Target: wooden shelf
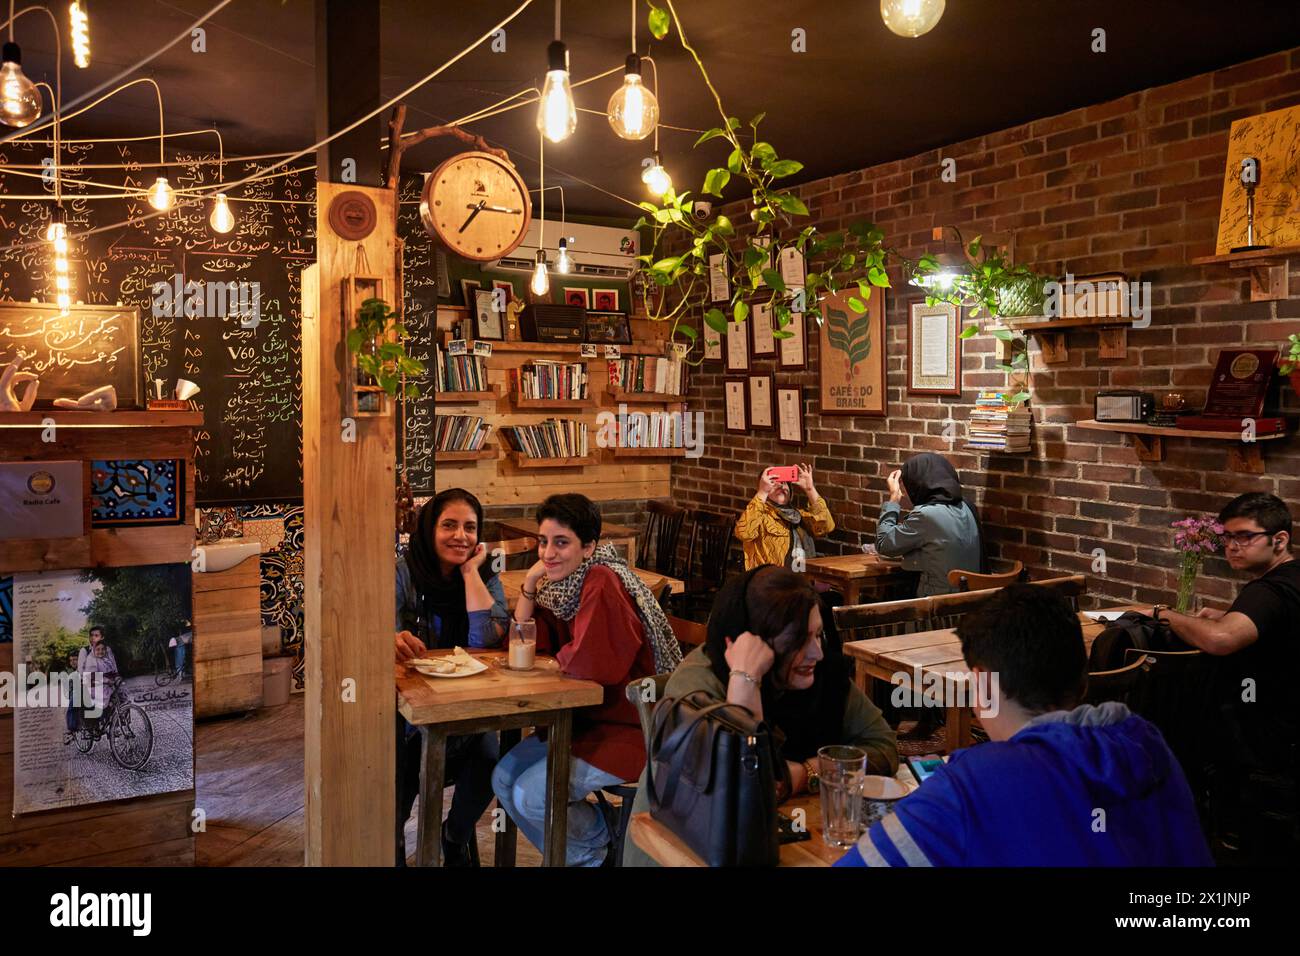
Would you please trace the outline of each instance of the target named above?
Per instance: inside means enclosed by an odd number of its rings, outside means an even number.
[[[615,404],[621,403],[632,404],[684,404],[687,400],[685,395],[648,392],[627,392],[614,390],[608,393]]]
[[[581,356],[581,343],[571,343],[510,342],[491,340],[481,340],[491,345],[494,353],[511,352],[534,354],[553,354]],[[664,355],[664,342],[653,344],[618,344],[622,355]],[[604,360],[603,344],[597,344],[599,353],[593,360]],[[474,340],[467,340],[467,348],[472,355]]]
[[[582,399],[534,399],[524,398],[512,392],[511,396],[512,402],[518,410],[548,410],[563,409],[574,410],[595,408],[594,398],[589,397]]]
[[[469,404],[497,400],[500,396],[500,392],[494,389],[475,391],[434,391],[434,398],[435,404]]]
[[[555,458],[531,458],[511,449],[508,453],[511,459],[517,467],[529,469],[580,467],[597,464],[595,456]]]
[[[1237,473],[1256,474],[1265,473],[1260,442],[1285,438],[1286,434],[1259,434],[1254,442],[1243,442],[1238,431],[1224,432],[1122,422],[1099,422],[1095,420],[1084,420],[1075,423],[1076,427],[1088,430],[1104,431],[1132,435],[1137,458],[1144,462],[1158,462],[1164,460],[1163,438],[1168,437],[1230,442],[1228,461],[1229,469]]]
[[[1053,318],[1049,316],[1040,317],[1030,316],[1018,316],[1001,318],[983,323],[981,329],[986,332],[999,328],[1028,333],[1044,330],[1053,331],[1086,328],[1129,326],[1132,320],[1123,316],[1098,316]]]
[[[1227,265],[1231,268],[1248,270],[1250,274],[1250,301],[1272,301],[1288,297],[1289,271],[1289,259],[1300,255],[1300,246],[1286,246],[1219,255],[1197,257],[1190,260],[1192,265]]]
[[[616,447],[609,449],[614,458],[685,458],[686,448],[669,447],[665,448],[661,447],[635,448]]]
[[[56,426],[65,428],[182,427],[202,426],[204,413],[197,411],[122,411],[103,412],[57,409],[22,412],[0,412],[0,428],[43,428],[46,419],[52,419]]]
[[[435,451],[435,463],[441,464],[446,463],[456,463],[495,459],[498,457],[496,447],[465,451]]]
[[[1300,256],[1300,245],[1293,246],[1273,247],[1252,251],[1196,257],[1189,261],[1193,265],[1252,263],[1266,262],[1271,260],[1279,262],[1286,258]]]
[[[1125,359],[1127,355],[1127,332],[1132,320],[1125,317],[1098,317],[1044,318],[1040,322],[1033,317],[1009,317],[983,323],[981,328],[985,333],[997,328],[1039,337],[1040,354],[1044,364],[1060,364],[1069,360],[1065,333],[1070,330],[1091,329],[1097,331],[1099,336],[1099,357],[1109,359]],[[1000,360],[1006,360],[1005,351],[1006,343],[998,341],[997,355]]]

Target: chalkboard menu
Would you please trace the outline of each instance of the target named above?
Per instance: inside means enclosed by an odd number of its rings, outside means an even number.
[[[433,431],[435,409],[431,383],[437,304],[437,283],[434,244],[421,225],[419,211],[422,177],[411,177],[403,180],[399,195],[398,234],[404,240],[403,264],[405,324],[411,337],[407,343],[408,353],[426,364],[427,375],[421,384],[424,398],[407,402],[402,421],[402,435],[406,452],[406,477],[416,494],[432,494],[434,489],[434,454]]]
[[[62,315],[57,305],[0,302],[0,368],[19,360],[21,369],[40,376],[34,409],[49,408],[57,398],[75,399],[100,386],[113,385],[117,396],[117,408],[141,408],[137,310],[126,308],[76,305]]]

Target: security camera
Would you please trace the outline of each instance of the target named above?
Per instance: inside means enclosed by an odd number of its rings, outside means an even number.
[[[705,221],[711,216],[713,207],[711,202],[702,200],[696,200],[691,205],[691,213],[693,218],[697,221]]]

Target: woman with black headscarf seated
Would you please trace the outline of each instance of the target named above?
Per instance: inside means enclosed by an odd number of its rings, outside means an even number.
[[[832,613],[807,577],[773,565],[761,565],[732,580],[719,592],[709,619],[705,644],[688,655],[667,681],[665,698],[678,698],[700,691],[715,699],[743,706],[769,725],[787,766],[789,779],[778,783],[778,803],[818,787],[817,752],[821,747],[836,744],[856,745],[866,751],[868,773],[891,775],[898,771],[896,737],[879,710],[851,680],[851,663],[843,656]],[[627,836],[624,846],[624,866],[653,866],[655,862]],[[643,771],[633,812],[650,809]]]
[[[504,589],[479,538],[483,522],[482,505],[472,493],[458,488],[441,492],[422,506],[416,531],[411,536],[408,550],[398,559],[396,573],[396,624],[395,651],[398,662],[424,655],[429,648],[492,647],[501,643],[508,618]],[[451,807],[441,831],[445,865],[470,865],[476,823],[492,799],[491,778],[499,750],[495,733],[453,736],[447,740],[445,779],[456,785]],[[419,789],[421,736],[398,714],[398,786],[397,865],[405,865],[405,844],[401,834]]]
[[[889,499],[882,507],[876,534],[876,549],[882,557],[902,557],[904,570],[920,572],[917,598],[951,593],[957,590],[948,583],[948,572],[955,569],[979,572],[988,572],[979,524],[972,506],[964,500],[960,481],[954,467],[941,455],[927,452],[912,457],[888,476]],[[900,502],[905,489],[913,509],[903,519]]]

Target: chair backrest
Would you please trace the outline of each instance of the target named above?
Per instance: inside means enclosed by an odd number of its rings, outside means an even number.
[[[527,554],[532,554],[535,560],[539,539],[529,536],[520,537],[484,542],[490,562],[498,549],[507,559],[514,555]],[[508,559],[505,566],[509,565]]]
[[[840,606],[833,608],[835,625],[843,642],[896,635],[922,629],[920,624],[929,618],[932,597],[904,600]]]
[[[976,572],[955,569],[948,572],[948,583],[962,592],[1003,587],[1012,583],[1028,580],[1022,561],[1016,560],[1005,570],[983,574]]]
[[[647,504],[647,516],[645,529],[639,540],[638,566],[648,568],[673,577],[680,535],[687,509],[670,503],[651,500]]]
[[[1075,574],[1027,582],[1038,586],[1049,587],[1065,597],[1073,610],[1078,611],[1079,597],[1087,593],[1087,584],[1086,577],[1081,574]]]
[[[1096,704],[1108,701],[1115,701],[1128,704],[1133,696],[1139,683],[1151,669],[1151,665],[1145,657],[1138,657],[1119,669],[1091,672],[1087,676],[1087,689],[1084,699],[1085,703]]]
[[[989,588],[974,591],[960,592],[944,595],[936,595],[930,598],[931,604],[928,618],[924,623],[923,630],[936,630],[956,627],[967,613],[977,608],[998,592],[1001,588]]]
[[[658,586],[650,590],[657,595],[657,601],[661,608],[667,611],[670,609],[670,601],[672,594],[672,590],[671,585],[661,580]]]
[[[707,625],[703,623],[692,621],[671,615],[667,615],[667,619],[676,638],[681,644],[689,646],[696,646],[704,644],[707,637]]]
[[[1127,702],[1133,711],[1156,725],[1190,779],[1214,759],[1212,742],[1220,737],[1212,731],[1220,717],[1215,691],[1216,658],[1199,650],[1159,652],[1130,648],[1125,651],[1125,664],[1135,660],[1144,663],[1148,670],[1146,677]]]
[[[732,542],[733,519],[719,514],[699,510],[691,512],[692,526],[687,568],[688,577],[698,577],[712,586],[720,587],[726,575],[727,564]]]
[[[625,688],[625,697],[636,708],[643,733],[647,755],[650,749],[651,717],[655,705],[663,696],[670,674],[656,674],[650,677],[642,678],[629,682]]]

